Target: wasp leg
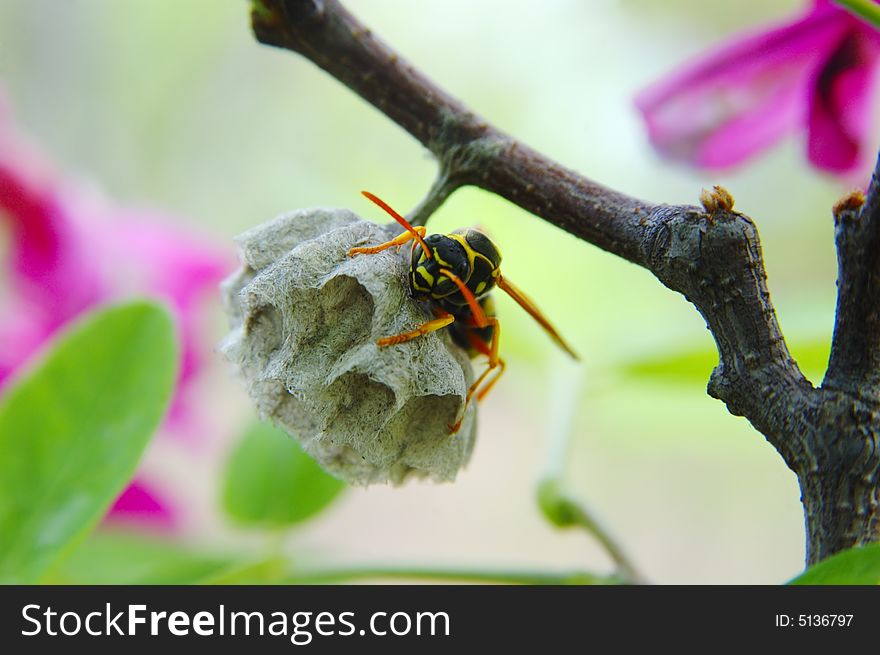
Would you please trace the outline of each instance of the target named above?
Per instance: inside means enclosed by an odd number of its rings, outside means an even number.
[[[372,247],[361,247],[351,248],[348,252],[349,257],[359,254],[375,254],[395,246],[399,247],[416,238],[411,232],[404,232],[392,240],[382,244]],[[424,237],[426,233],[426,228],[422,226],[412,228],[418,233],[420,237]]]
[[[477,401],[479,402],[483,400],[504,372],[506,365],[503,359],[499,358],[498,363],[497,372],[475,395]],[[485,372],[487,373],[494,369],[490,368]]]
[[[414,227],[401,215],[389,205],[372,193],[367,191],[361,191],[362,195],[380,207],[404,228],[408,232],[412,234],[412,238],[416,240],[422,247],[426,257],[430,260],[433,256],[432,252],[427,246],[424,240],[426,232],[425,227]]]
[[[379,339],[376,344],[383,347],[403,343],[438,330],[443,328],[454,322],[455,317],[451,314],[438,308],[438,318],[429,321],[423,324],[414,330],[400,334]]]
[[[440,273],[448,277],[459,289],[471,310],[473,322],[478,328],[484,328],[490,326],[488,320],[474,295],[462,280],[451,271],[445,268],[441,268]]]
[[[467,393],[462,414],[455,423],[449,426],[451,435],[457,433],[460,428],[465,416],[471,400],[475,395],[478,402],[485,397],[503,373],[506,366],[504,362],[498,355],[499,348],[500,324],[496,317],[486,318],[487,324],[493,328],[491,347],[488,353],[489,358],[488,367],[471,386]],[[497,370],[496,374],[488,380],[481,390],[480,387],[486,380],[492,370]]]

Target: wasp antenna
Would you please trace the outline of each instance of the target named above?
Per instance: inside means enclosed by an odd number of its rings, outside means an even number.
[[[565,341],[532,301],[516,287],[503,277],[499,272],[495,277],[497,286],[509,295],[531,316],[538,322],[557,344],[561,348],[574,359],[579,361],[579,357]]]
[[[422,237],[415,229],[405,218],[379,197],[366,190],[361,190],[362,195],[380,207],[393,218],[417,240],[422,247],[426,257],[430,259],[433,255],[431,251],[427,246]]]
[[[487,318],[475,296],[462,280],[456,275],[447,269],[440,269],[440,273],[448,277],[456,284],[469,305],[478,328],[483,328],[488,327],[489,323]]]

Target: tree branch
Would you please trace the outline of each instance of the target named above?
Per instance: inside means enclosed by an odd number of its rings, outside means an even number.
[[[588,242],[653,272],[664,285],[683,294],[701,313],[718,346],[720,360],[710,379],[708,393],[724,402],[733,414],[745,416],[777,449],[801,481],[808,535],[807,558],[810,563],[841,549],[880,538],[880,503],[878,499],[880,410],[875,393],[867,399],[861,391],[868,380],[873,385],[880,369],[877,282],[880,201],[877,176],[857,220],[852,207],[837,211],[841,252],[841,310],[826,388],[816,391],[801,373],[786,346],[771,303],[757,230],[751,218],[733,210],[733,198],[720,187],[700,197],[704,207],[656,205],[614,191],[558,164],[490,125],[416,71],[334,0],[255,0],[252,16],[255,34],[261,42],[298,52],[328,72],[404,128],[437,157],[441,171],[431,191],[411,216],[421,224],[458,187],[468,184],[486,189]]]
[[[488,124],[427,79],[376,37],[335,0],[259,0],[260,9],[253,12],[254,31],[259,41],[298,52],[346,85],[401,126],[435,155],[439,162],[446,197],[457,187],[469,184],[491,191],[577,236],[637,264],[646,265],[640,243],[646,230],[643,223],[650,210],[650,205],[611,190],[557,164]],[[431,202],[429,206],[435,209],[440,203]]]
[[[823,384],[824,388],[841,390],[876,399],[880,390],[880,157],[866,197],[861,191],[855,191],[841,199],[834,208],[835,234],[838,253],[838,299],[836,320],[829,365]]]

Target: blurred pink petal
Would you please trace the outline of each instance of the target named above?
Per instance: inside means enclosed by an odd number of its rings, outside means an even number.
[[[787,134],[809,126],[809,158],[817,167],[836,172],[852,169],[866,161],[866,146],[870,152],[868,110],[878,65],[880,36],[874,29],[826,0],[819,0],[801,19],[738,39],[641,92],[635,101],[645,120],[651,142],[664,156],[708,168],[720,168],[734,165],[767,148]]]
[[[188,381],[197,371],[205,349],[197,335],[204,302],[216,296],[217,284],[234,265],[232,254],[176,227],[175,218],[141,210],[112,207],[84,187],[73,187],[41,163],[35,149],[18,136],[7,122],[0,122],[0,219],[9,229],[8,293],[12,297],[0,316],[0,334],[18,335],[12,345],[20,361],[57,328],[95,304],[132,295],[157,297],[171,304],[183,343],[181,381]],[[22,333],[21,324],[29,323],[29,334]],[[9,371],[0,370],[0,386]]]
[[[11,291],[29,299],[43,308],[45,317],[51,328],[57,328],[87,307],[99,301],[104,294],[103,285],[91,268],[83,265],[86,257],[82,236],[76,229],[63,200],[63,194],[47,180],[34,177],[28,170],[17,168],[16,150],[8,148],[0,151],[0,216],[8,227],[10,240],[9,282]]]
[[[206,301],[216,299],[218,284],[232,269],[234,265],[228,254],[206,244],[195,236],[171,227],[169,216],[157,215],[142,210],[130,212],[126,221],[108,225],[102,243],[103,250],[102,265],[108,272],[125,270],[130,282],[145,293],[163,299],[171,305],[179,338],[182,345],[178,391],[173,400],[165,421],[178,435],[198,439],[202,424],[197,410],[189,400],[190,382],[196,378],[203,366],[206,353],[204,334],[204,309]],[[136,267],[131,266],[126,255],[134,250],[140,254]]]
[[[102,244],[105,251],[104,266],[108,269],[131,268],[126,261],[126,253],[136,250],[140,255],[137,269],[129,271],[138,287],[171,303],[175,313],[184,346],[181,379],[186,381],[196,373],[201,362],[200,351],[198,347],[200,306],[208,296],[215,297],[218,282],[232,269],[231,259],[197,238],[171,227],[169,217],[155,215],[141,211],[132,211],[125,222],[108,225]]]
[[[112,506],[106,520],[111,523],[124,523],[165,530],[171,530],[176,527],[177,518],[170,504],[142,480],[136,478],[123,492]]]
[[[815,76],[808,120],[808,157],[817,167],[836,172],[848,172],[873,156],[873,150],[864,147],[871,135],[872,90],[875,84],[880,60],[880,39],[877,34],[863,30],[852,30],[841,42],[833,54]]]
[[[41,317],[25,310],[20,310],[15,313],[4,317],[0,322],[0,344],[4,344],[0,351],[0,384],[26,361],[30,355],[51,335],[51,331]]]
[[[0,89],[0,227],[9,235],[0,300],[0,393],[9,376],[64,324],[97,304],[132,296],[151,296],[165,301],[170,306],[182,342],[180,379],[163,431],[186,435],[200,428],[199,409],[188,400],[213,339],[203,336],[204,318],[208,300],[216,303],[218,282],[234,267],[233,254],[177,227],[181,220],[154,212],[112,206],[83,184],[75,184],[61,176],[12,125],[7,105]],[[170,511],[153,493],[140,483],[128,489],[114,507],[114,513],[149,516],[170,526]]]

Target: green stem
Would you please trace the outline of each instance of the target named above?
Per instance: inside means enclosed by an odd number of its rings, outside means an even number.
[[[554,381],[551,399],[548,433],[549,437],[546,478],[558,480],[562,480],[565,476],[571,448],[571,439],[574,432],[574,420],[584,389],[584,377],[583,366],[558,356],[554,366]]]
[[[626,583],[643,583],[645,579],[639,572],[622,547],[586,504],[573,499],[563,488],[571,441],[574,433],[574,418],[584,391],[582,367],[571,366],[567,369],[563,368],[557,369],[556,383],[554,387],[547,471],[545,477],[539,484],[537,492],[538,504],[545,517],[554,525],[561,528],[579,527],[595,538],[615,563]]]
[[[429,191],[416,208],[413,209],[408,216],[409,223],[414,226],[425,226],[428,219],[461,184],[455,182],[450,178],[442,164],[441,167]]]
[[[255,16],[260,18],[264,20],[270,20],[273,16],[272,11],[265,6],[260,0],[252,0],[251,5],[251,10]]]
[[[369,579],[419,580],[500,584],[547,585],[564,585],[568,584],[591,585],[618,584],[624,582],[618,576],[605,576],[583,571],[554,573],[554,572],[465,569],[405,568],[371,566],[355,567],[342,568],[314,568],[295,572],[281,582],[291,584],[304,584],[342,582]]]
[[[289,527],[274,527],[266,531],[266,552],[269,556],[268,559],[284,559],[284,546],[289,533]]]
[[[206,577],[197,582],[202,585],[223,585],[246,584],[276,584],[286,576],[288,567],[286,560],[276,556],[272,556],[265,559],[233,565]]]
[[[538,502],[546,518],[558,528],[581,528],[596,539],[615,563],[625,583],[640,584],[645,582],[644,576],[639,572],[622,547],[609,531],[584,503],[578,502],[561,489],[559,480],[547,478],[538,487]]]
[[[833,0],[836,4],[842,7],[851,13],[863,19],[876,28],[880,29],[880,5],[876,4],[873,0]]]

